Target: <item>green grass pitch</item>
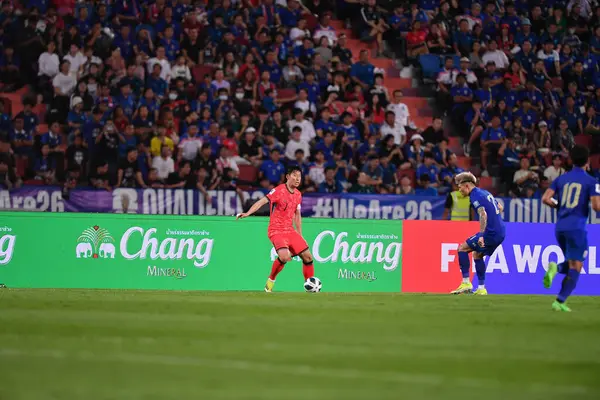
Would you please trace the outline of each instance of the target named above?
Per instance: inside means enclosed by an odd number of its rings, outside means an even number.
[[[345,399],[503,399],[600,399],[600,298],[574,297],[570,302],[573,314],[551,312],[552,296],[443,296],[387,294],[316,294],[52,290],[22,290],[0,289],[0,400],[87,399],[163,400],[168,399]]]

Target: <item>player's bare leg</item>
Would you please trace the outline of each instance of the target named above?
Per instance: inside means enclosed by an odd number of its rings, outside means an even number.
[[[465,294],[472,293],[473,286],[470,280],[470,264],[469,253],[473,251],[468,244],[465,242],[459,246],[458,253],[459,263],[462,275],[462,281],[458,288],[452,291],[451,294]]]
[[[283,269],[286,263],[291,260],[291,256],[290,252],[288,248],[282,248],[277,250],[278,257],[273,263],[271,272],[265,286],[265,292],[272,292],[275,283],[276,277]]]
[[[309,249],[307,249],[302,252],[299,255],[302,260],[303,264],[303,271],[304,279],[306,280],[314,276],[314,269],[313,258],[311,254]]]
[[[487,295],[488,293],[485,287],[485,273],[486,268],[485,263],[483,257],[485,256],[481,253],[477,252],[473,252],[473,256],[475,263],[476,272],[478,279],[478,287],[474,294],[477,295]]]

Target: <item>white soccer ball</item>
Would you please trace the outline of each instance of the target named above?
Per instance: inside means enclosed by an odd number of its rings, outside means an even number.
[[[312,278],[307,279],[304,284],[304,287],[307,292],[311,292],[313,293],[320,292],[322,287],[322,283],[319,278],[315,277],[310,277]]]

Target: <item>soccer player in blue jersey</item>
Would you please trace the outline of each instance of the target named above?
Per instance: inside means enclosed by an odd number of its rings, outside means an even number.
[[[501,216],[503,206],[487,191],[476,187],[476,178],[471,172],[464,172],[456,175],[455,180],[462,195],[470,198],[471,207],[479,214],[480,231],[466,240],[458,249],[459,263],[463,279],[459,287],[450,294],[472,293],[473,286],[470,280],[470,261],[468,253],[473,252],[473,256],[478,280],[478,287],[474,294],[479,295],[487,295],[488,293],[485,287],[486,266],[483,257],[491,255],[504,240],[505,236],[505,226]]]
[[[549,263],[543,282],[546,288],[550,288],[553,280],[557,273],[564,274],[561,289],[556,299],[552,305],[552,309],[556,311],[571,312],[570,308],[564,303],[576,287],[588,250],[588,245],[586,225],[588,220],[590,199],[593,211],[600,211],[600,184],[586,172],[589,161],[589,150],[585,147],[578,145],[571,149],[570,156],[574,166],[571,171],[560,176],[552,182],[551,186],[544,194],[542,199],[545,204],[558,209],[558,218],[555,227],[556,238],[564,254],[565,261],[557,265],[553,262]]]

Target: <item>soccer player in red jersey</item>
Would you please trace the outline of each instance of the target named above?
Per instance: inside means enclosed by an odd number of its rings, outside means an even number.
[[[288,167],[285,177],[287,182],[273,189],[264,197],[252,205],[248,212],[239,214],[236,219],[246,218],[254,213],[266,204],[270,202],[270,220],[268,230],[268,235],[279,257],[273,263],[271,272],[265,286],[265,292],[272,292],[276,277],[283,269],[286,263],[290,261],[294,256],[299,256],[303,262],[303,273],[305,280],[314,276],[314,270],[313,259],[307,243],[301,234],[301,206],[302,196],[298,189],[301,183],[302,173],[300,168],[296,166]]]

